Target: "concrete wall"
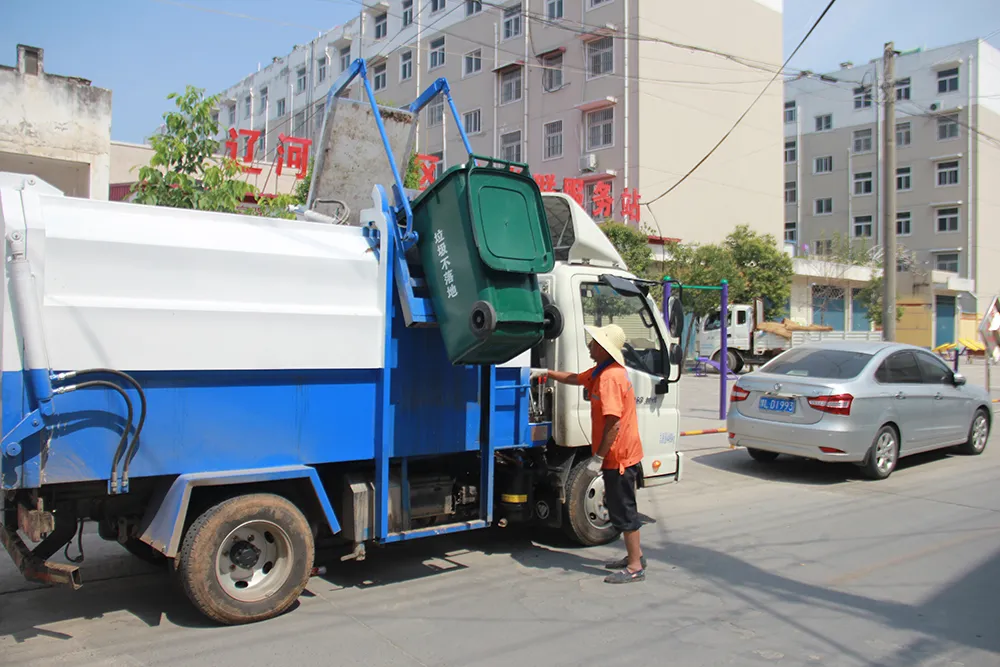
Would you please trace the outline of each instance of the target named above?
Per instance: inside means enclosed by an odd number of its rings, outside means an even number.
[[[72,196],[107,199],[109,187],[112,91],[91,86],[88,80],[45,73],[42,50],[18,45],[18,66],[0,68],[0,157],[0,170],[34,174]]]
[[[977,104],[972,107],[973,117],[980,132],[971,143],[972,155],[975,166],[976,215],[978,223],[975,231],[975,255],[976,291],[978,298],[977,311],[980,315],[988,308],[992,297],[1000,293],[1000,186],[1000,89],[1000,50],[982,42],[979,54],[979,85],[975,92]]]

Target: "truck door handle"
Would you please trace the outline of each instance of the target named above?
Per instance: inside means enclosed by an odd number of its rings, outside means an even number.
[[[732,338],[732,334],[730,333],[728,333],[727,336],[727,338]]]
[[[905,399],[905,395],[904,393],[900,391],[895,395],[895,398],[900,400]]]
[[[938,400],[942,400],[942,395],[939,391],[937,394],[936,392],[935,399]]]

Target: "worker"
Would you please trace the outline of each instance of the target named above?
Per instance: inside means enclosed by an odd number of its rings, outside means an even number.
[[[592,456],[587,465],[591,473],[603,475],[607,505],[612,525],[622,532],[627,552],[625,559],[605,563],[605,567],[616,571],[604,578],[607,583],[627,583],[645,580],[646,563],[640,544],[640,524],[636,500],[636,489],[642,485],[642,467],[643,452],[638,428],[635,393],[625,368],[622,350],[627,340],[624,330],[614,323],[603,327],[584,326],[591,339],[589,343],[590,355],[596,365],[580,374],[558,371],[547,371],[548,377],[565,384],[583,386],[589,395],[591,407],[591,440]]]

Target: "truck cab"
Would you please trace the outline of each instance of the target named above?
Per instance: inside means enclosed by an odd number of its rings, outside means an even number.
[[[614,322],[624,329],[629,340],[624,351],[625,364],[636,395],[638,421],[644,456],[642,464],[645,487],[681,479],[682,458],[676,447],[679,431],[679,391],[676,383],[680,374],[680,331],[671,332],[654,300],[648,293],[648,284],[632,274],[610,240],[573,198],[561,193],[542,194],[556,257],[555,270],[538,278],[543,296],[558,306],[563,320],[559,335],[536,346],[531,353],[531,368],[581,372],[592,367],[584,325],[603,326]],[[532,399],[540,411],[539,420],[553,422],[552,449],[572,454],[576,467],[583,467],[591,451],[590,401],[582,387],[546,382],[532,388]],[[571,508],[575,498],[593,498],[583,501],[583,521],[570,512],[568,528],[575,538],[585,543],[601,543],[610,526],[603,500],[603,479],[576,475],[570,469],[565,502]]]

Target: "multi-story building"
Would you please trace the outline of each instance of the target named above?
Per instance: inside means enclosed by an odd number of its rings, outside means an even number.
[[[982,313],[1000,288],[1000,189],[990,185],[1000,182],[1000,51],[979,39],[939,48],[907,51],[896,56],[894,90],[896,111],[894,127],[885,128],[880,100],[885,66],[881,57],[859,66],[844,62],[839,71],[786,81],[784,106],[785,240],[800,253],[828,256],[840,240],[869,245],[877,255],[882,243],[882,206],[886,186],[896,189],[896,230],[900,259],[899,285],[901,301],[928,314],[930,334],[919,342],[933,346],[956,339],[956,310],[969,314]],[[867,329],[868,323],[850,303],[854,295],[816,284],[813,288],[824,302],[838,302],[833,309],[840,328]],[[895,138],[897,167],[890,183],[883,178],[883,137],[888,130]]]
[[[280,133],[315,139],[329,86],[354,59],[364,56],[376,95],[385,104],[406,105],[437,78],[446,77],[474,151],[529,164],[532,172],[557,189],[578,189],[585,207],[598,218],[635,219],[637,210],[652,236],[679,238],[686,242],[718,242],[740,222],[781,237],[780,83],[775,83],[724,145],[679,188],[647,207],[633,204],[650,202],[684,175],[716,143],[780,67],[782,42],[781,0],[719,0],[709,4],[629,0],[385,0],[369,3],[354,19],[299,47],[224,91],[219,115],[227,141],[229,129],[261,131],[256,152],[274,156]],[[441,100],[423,111],[416,152],[438,158],[438,173],[467,159],[453,120]],[[358,99],[361,86],[355,81],[348,96]],[[249,136],[237,148],[244,155]]]

